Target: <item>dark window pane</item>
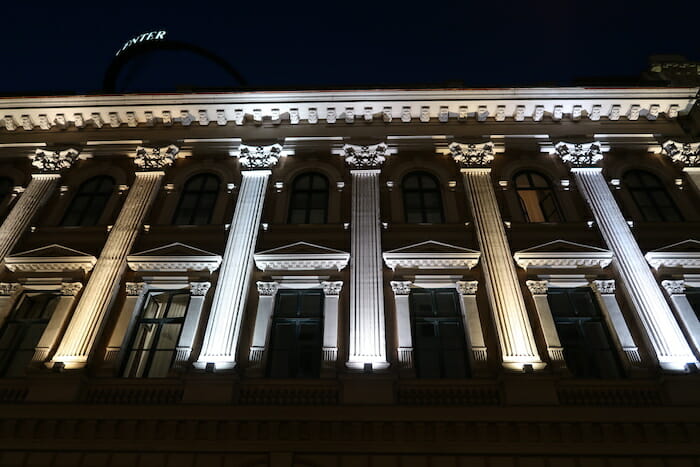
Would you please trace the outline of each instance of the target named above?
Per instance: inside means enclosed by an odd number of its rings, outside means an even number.
[[[556,196],[551,184],[547,178],[542,175],[532,171],[527,171],[516,174],[513,179],[522,213],[525,220],[532,223],[541,222],[561,222],[564,218],[557,202]]]
[[[442,208],[441,194],[439,184],[436,178],[429,174],[421,172],[415,172],[404,177],[402,184],[405,217],[407,223],[442,223],[444,220]]]
[[[328,206],[328,182],[324,175],[316,173],[308,173],[297,176],[292,185],[292,193],[290,199],[288,222],[292,224],[321,224],[326,222]]]
[[[79,188],[63,218],[61,225],[66,226],[92,226],[98,223],[103,213],[107,203],[113,191],[115,182],[111,177],[105,176],[97,176],[83,183]]]
[[[220,181],[218,177],[212,174],[200,174],[192,177],[186,182],[173,218],[173,223],[177,225],[204,225],[210,223],[211,219],[218,195]]]
[[[660,179],[650,173],[638,170],[634,170],[626,173],[623,179],[626,186],[640,214],[645,221],[653,222],[674,221],[672,222],[682,221],[683,218],[669,194]]]

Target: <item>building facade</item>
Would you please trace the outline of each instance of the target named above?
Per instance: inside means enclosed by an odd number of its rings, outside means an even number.
[[[330,91],[0,98],[4,126],[0,128],[0,258],[0,465],[335,466],[692,466],[700,459],[700,142],[693,139],[698,87],[552,88]]]

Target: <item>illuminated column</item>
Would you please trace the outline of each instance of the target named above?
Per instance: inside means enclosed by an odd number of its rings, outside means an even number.
[[[137,148],[135,163],[140,169],[149,171],[136,172],[133,184],[87,283],[63,338],[52,360],[48,365],[58,364],[68,369],[81,368],[86,365],[88,356],[100,334],[111,302],[118,290],[122,275],[126,267],[126,257],[132,248],[146,215],[154,200],[164,175],[163,168],[171,166],[178,151],[177,147],[172,145],[165,148]]]
[[[391,281],[390,284],[394,293],[395,301],[396,323],[398,346],[397,353],[399,364],[401,368],[413,368],[413,352],[410,313],[410,305],[409,301],[411,281]]]
[[[246,169],[242,173],[242,181],[233,217],[231,223],[226,247],[221,264],[219,276],[205,333],[202,351],[195,366],[201,369],[233,369],[236,365],[236,354],[253,265],[253,255],[255,248],[268,180],[271,174],[270,168],[274,166],[282,154],[282,147],[278,144],[270,146],[251,146],[241,145],[238,153],[242,166]]]
[[[690,143],[679,143],[669,140],[662,145],[663,149],[666,153],[674,162],[682,164],[683,170],[688,176],[695,190],[700,194],[700,142]]]
[[[105,361],[108,366],[112,366],[117,363],[117,358],[124,342],[130,324],[138,312],[142,308],[144,300],[146,296],[147,288],[146,284],[142,282],[138,283],[130,282],[126,282],[125,287],[126,295],[115,326],[109,339],[105,355]]]
[[[624,290],[628,295],[633,308],[646,331],[653,349],[662,368],[669,370],[685,370],[687,364],[697,362],[637,243],[602,174],[602,168],[591,166],[603,158],[601,146],[597,143],[575,144],[560,142],[554,148],[563,161],[570,164],[578,186],[594,215],[597,224],[609,248],[613,250]]]
[[[49,321],[40,339],[35,348],[35,352],[32,361],[35,362],[44,362],[48,357],[49,353],[56,343],[59,335],[64,326],[66,321],[75,301],[75,298],[79,293],[83,286],[82,282],[72,282],[70,283],[62,283],[57,303]]]
[[[548,282],[545,280],[542,281],[528,280],[526,284],[532,294],[536,309],[543,332],[547,347],[547,351],[550,359],[555,366],[564,366],[564,361],[563,348],[560,342],[547,297],[548,287]]]
[[[466,144],[452,143],[449,148],[452,156],[461,167],[468,200],[473,217],[475,229],[480,247],[487,294],[495,319],[504,367],[509,369],[520,370],[527,368],[542,369],[546,365],[539,356],[509,246],[492,183],[490,170],[487,166],[494,158],[494,147],[491,142],[480,144]]]
[[[686,296],[686,280],[663,280],[662,285],[665,289],[670,297],[672,303],[676,310],[679,319],[686,332],[689,336],[696,351],[700,353],[700,323],[696,314]]]
[[[351,222],[350,341],[347,368],[362,369],[369,367],[373,369],[386,369],[389,365],[386,356],[385,321],[384,315],[379,192],[379,173],[388,148],[384,143],[370,146],[344,145],[343,152],[346,162],[352,169],[352,215]]]
[[[42,173],[32,174],[30,182],[5,220],[0,227],[0,261],[9,254],[21,237],[40,207],[46,202],[54,191],[60,177],[58,172],[70,168],[78,155],[78,151],[71,149],[55,152],[37,149],[35,154],[31,156],[33,166],[37,167]]]
[[[174,362],[174,366],[184,366],[189,360],[194,343],[196,332],[206,298],[206,296],[211,286],[211,282],[189,282],[190,298],[181,333],[178,341],[176,354]]]
[[[463,319],[465,328],[469,337],[469,342],[474,363],[479,366],[485,366],[487,362],[487,350],[484,339],[476,301],[476,296],[478,285],[478,281],[457,281],[455,284],[457,292],[460,294]]]
[[[339,296],[343,285],[343,281],[325,281],[321,283],[324,291],[324,323],[322,355],[323,368],[330,369],[334,369],[337,360],[338,344],[338,314]]]
[[[258,296],[259,294],[252,344],[249,351],[249,369],[261,369],[263,366],[263,360],[268,340],[269,332],[271,325],[275,299],[279,284],[276,282],[266,282],[258,281],[257,284]]]

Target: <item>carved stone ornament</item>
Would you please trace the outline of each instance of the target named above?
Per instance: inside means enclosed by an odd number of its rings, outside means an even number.
[[[0,282],[0,296],[11,296],[18,292],[21,286],[19,283],[6,283],[2,282],[1,284]]]
[[[700,142],[690,143],[679,143],[668,139],[663,145],[662,148],[673,161],[680,163],[687,167],[700,167]]]
[[[84,286],[81,282],[72,282],[70,283],[62,283],[61,286],[60,294],[64,296],[76,296]]]
[[[449,145],[449,149],[452,157],[461,168],[476,168],[488,166],[494,159],[495,152],[493,143],[489,141],[484,143],[474,144],[465,144],[454,142]]]
[[[193,296],[205,296],[210,288],[212,284],[209,282],[189,282],[190,294]]]
[[[125,284],[126,296],[136,296],[141,295],[145,287],[145,283],[141,282],[137,283],[133,282],[128,282]]]
[[[462,295],[476,295],[478,288],[478,281],[456,281],[456,287],[457,291]]]
[[[321,283],[323,287],[324,294],[332,296],[338,296],[342,290],[343,282],[341,281],[323,281]]]
[[[282,155],[282,146],[279,144],[275,144],[267,146],[249,146],[241,144],[238,150],[238,156],[242,166],[248,169],[268,169],[276,165]]]
[[[391,281],[390,284],[395,295],[408,295],[410,292],[410,287],[412,283],[411,281]]]
[[[134,161],[135,165],[142,170],[159,170],[168,167],[172,165],[180,149],[176,146],[172,144],[166,147],[161,147],[147,148],[141,146],[137,147],[135,160]]]
[[[555,150],[563,161],[570,164],[574,167],[590,167],[594,165],[603,158],[603,151],[601,145],[595,142],[585,143],[574,143],[560,142],[555,145]]]
[[[592,283],[593,288],[601,294],[615,294],[615,280],[593,280]]]
[[[272,296],[276,293],[279,286],[278,282],[266,282],[258,281],[257,286],[258,292],[260,296]]]
[[[545,280],[543,281],[527,280],[526,284],[528,288],[533,295],[546,295],[548,290],[548,281]]]
[[[664,280],[661,282],[662,286],[668,291],[669,295],[678,294],[685,294],[686,290],[685,281],[681,280]]]
[[[368,145],[364,146],[347,144],[343,146],[342,150],[347,164],[356,169],[368,169],[379,168],[385,160],[385,156],[387,155],[388,146],[384,143],[380,143],[375,145]]]
[[[42,149],[37,149],[34,155],[30,156],[33,166],[44,172],[55,173],[70,168],[80,153],[75,149],[62,150],[64,151],[50,151]]]

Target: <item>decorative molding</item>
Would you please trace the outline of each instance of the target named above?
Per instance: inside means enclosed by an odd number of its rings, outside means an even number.
[[[136,155],[133,163],[141,170],[161,170],[172,165],[180,149],[176,146],[172,144],[166,147],[154,147],[150,148],[141,146],[136,147]]]
[[[478,288],[478,281],[457,281],[455,284],[458,292],[462,295],[476,295]]]
[[[462,168],[479,168],[488,166],[494,160],[495,152],[494,143],[490,141],[477,144],[471,143],[465,144],[454,142],[449,145],[450,154],[457,164]]]
[[[144,282],[126,282],[125,286],[126,296],[139,296],[144,292],[146,285]]]
[[[395,295],[406,295],[410,294],[411,287],[412,283],[411,281],[390,281],[390,284]]]
[[[348,266],[350,258],[349,253],[305,242],[297,242],[291,244],[254,254],[255,263],[257,268],[263,271],[274,270],[272,271],[313,270],[341,270]]]
[[[390,154],[388,146],[384,143],[372,145],[355,145],[347,144],[342,147],[342,155],[345,159],[346,163],[355,169],[374,169],[379,168],[386,159],[385,156]]]
[[[397,349],[397,355],[400,367],[400,368],[405,369],[409,369],[413,367],[413,347],[401,347]]]
[[[596,267],[605,268],[610,265],[614,255],[611,251],[587,245],[570,242],[563,240],[556,240],[547,243],[516,252],[513,256],[517,264],[524,269],[533,268],[565,269],[586,268],[594,268]]]
[[[263,360],[265,352],[265,347],[251,346],[249,352],[249,369],[261,369],[263,364]]]
[[[658,269],[662,267],[669,268],[700,269],[700,241],[694,240],[686,240],[681,242],[676,243],[645,253],[645,259],[654,269]]]
[[[134,271],[145,272],[176,272],[199,271],[209,271],[210,273],[218,269],[222,260],[221,256],[187,245],[177,242],[127,256],[127,264],[130,269]]]
[[[342,289],[343,281],[322,281],[321,284],[323,288],[324,294],[327,296],[338,296]]]
[[[61,285],[60,294],[63,296],[76,296],[84,286],[81,282],[72,282],[70,283],[62,283]]]
[[[79,151],[73,148],[70,148],[62,151],[51,151],[43,149],[36,149],[35,154],[30,156],[33,166],[37,168],[42,172],[51,173],[56,173],[70,168],[78,157]]]
[[[212,284],[209,282],[190,282],[189,285],[190,291],[190,295],[195,296],[205,296],[210,288]]]
[[[594,280],[590,282],[592,286],[599,294],[614,294],[616,289],[615,280]]]
[[[387,266],[393,270],[399,267],[404,268],[427,269],[472,269],[478,262],[481,254],[477,251],[455,246],[440,242],[432,241],[426,241],[386,252],[382,254],[384,260]]]
[[[555,144],[554,149],[561,159],[565,162],[575,167],[590,167],[596,165],[598,161],[602,160],[605,148],[599,142],[577,143],[560,142]]]
[[[280,157],[284,155],[283,147],[279,144],[275,144],[266,146],[252,146],[240,144],[239,148],[233,155],[238,157],[243,167],[247,169],[270,169],[278,163]]]
[[[675,162],[680,163],[687,167],[700,167],[700,142],[690,143],[681,143],[671,140],[667,140],[662,146],[663,151]]]
[[[548,281],[546,280],[539,281],[533,280],[526,280],[526,284],[528,288],[533,295],[546,295],[548,291]]]
[[[271,296],[275,295],[279,287],[279,282],[267,282],[259,281],[255,284],[257,285],[258,294],[262,296]]]
[[[0,282],[0,296],[11,296],[15,294],[21,290],[21,284],[17,283],[12,283]]]
[[[14,254],[5,258],[5,265],[7,269],[13,272],[38,273],[70,272],[82,270],[84,272],[88,272],[92,270],[97,260],[94,256],[69,248],[56,244],[48,245],[48,246]]]
[[[685,294],[686,291],[685,282],[684,280],[662,280],[661,285],[665,288],[669,295],[676,294]]]

